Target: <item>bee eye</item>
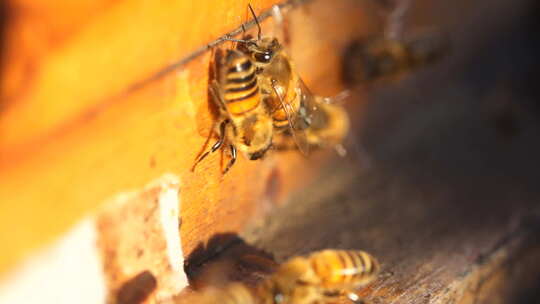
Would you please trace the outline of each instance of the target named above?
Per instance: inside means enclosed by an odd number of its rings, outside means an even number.
[[[263,53],[257,53],[255,54],[255,58],[258,62],[262,62],[266,63],[270,61],[272,57],[272,53],[270,52],[265,52]]]

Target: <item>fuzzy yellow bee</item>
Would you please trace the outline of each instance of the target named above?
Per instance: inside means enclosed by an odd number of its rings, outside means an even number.
[[[274,132],[272,118],[268,115],[266,107],[262,100],[262,95],[256,74],[256,68],[249,56],[237,50],[227,50],[224,56],[215,67],[217,78],[212,83],[210,88],[215,102],[219,110],[220,117],[215,129],[220,139],[213,146],[198,159],[197,163],[204,159],[208,154],[216,151],[227,144],[230,151],[231,158],[224,170],[225,175],[235,162],[237,157],[237,149],[249,159],[254,160],[261,158],[271,146]]]

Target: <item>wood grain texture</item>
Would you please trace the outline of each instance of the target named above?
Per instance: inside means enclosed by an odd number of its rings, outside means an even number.
[[[0,271],[57,237],[85,214],[91,213],[103,202],[120,192],[135,190],[168,171],[181,177],[183,225],[181,229],[184,250],[188,253],[215,233],[237,231],[255,216],[284,201],[292,191],[307,183],[328,156],[321,152],[308,161],[295,152],[271,153],[264,161],[245,161],[242,156],[231,172],[222,177],[219,153],[208,158],[191,172],[194,161],[204,148],[215,118],[211,114],[207,90],[211,52],[204,52],[188,62],[181,61],[198,49],[248,20],[247,1],[185,1],[151,2],[138,0],[81,2],[14,1],[8,2],[3,61],[1,82],[0,149],[0,242],[7,245],[0,255]],[[290,12],[291,51],[307,81],[315,92],[332,94],[340,90],[337,70],[340,48],[350,39],[380,28],[380,18],[370,8],[355,1],[345,1],[334,10],[322,1]],[[267,9],[277,1],[249,1],[257,13]],[[334,18],[332,12],[343,15],[333,27],[327,26]],[[274,27],[268,19],[263,30],[268,34]],[[310,50],[306,57],[301,56],[306,48]]]

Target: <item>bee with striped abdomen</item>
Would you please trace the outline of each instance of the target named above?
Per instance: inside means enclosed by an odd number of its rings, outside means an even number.
[[[359,288],[368,284],[376,278],[380,270],[380,266],[376,259],[366,252],[358,250],[334,250],[329,249],[314,252],[306,256],[295,256],[279,266],[276,271],[253,288],[249,287],[243,283],[236,282],[227,284],[223,287],[207,287],[181,298],[176,299],[175,304],[187,303],[208,304],[220,303],[227,304],[324,304],[335,303],[338,299],[345,297],[353,303],[363,303],[355,292]]]
[[[340,250],[322,250],[311,254],[306,257],[295,257],[281,265],[275,273],[259,285],[256,292],[263,304],[304,304],[331,303],[344,296],[354,303],[361,303],[355,290],[373,281],[378,275],[380,267],[376,259],[364,251]]]
[[[253,160],[261,158],[272,145],[273,127],[272,120],[266,111],[266,107],[262,101],[262,97],[255,66],[250,58],[240,51],[234,50],[227,50],[222,60],[214,59],[217,78],[212,81],[210,89],[214,101],[219,109],[220,117],[216,130],[220,139],[212,146],[210,151],[205,152],[197,161],[197,163],[204,159],[209,153],[217,151],[226,141],[229,146],[231,158],[225,169],[224,174],[232,167],[237,157],[236,149],[243,153],[248,159]]]
[[[240,40],[230,39],[239,43],[239,49],[250,56],[257,68],[262,95],[272,117],[275,133],[285,135],[275,140],[274,146],[279,149],[297,148],[306,156],[311,150],[324,147],[335,147],[340,154],[344,154],[345,149],[340,144],[349,131],[349,118],[344,108],[335,103],[335,98],[325,98],[312,94],[301,78],[293,62],[287,54],[282,44],[274,37],[261,37],[261,28],[253,9],[249,6],[251,12],[258,27],[257,39]],[[275,6],[273,12],[276,20],[281,20],[279,8]]]
[[[312,98],[313,94],[309,90],[299,75],[293,62],[286,53],[282,44],[274,37],[261,37],[261,28],[258,19],[251,6],[249,5],[250,10],[258,27],[257,39],[228,39],[239,43],[238,49],[249,56],[257,68],[257,73],[262,94],[270,116],[272,117],[274,128],[276,133],[286,133],[291,135],[300,151],[308,155],[309,147],[305,134],[305,130],[309,125],[309,117],[305,114],[300,116],[300,112],[307,107],[303,104],[305,98]],[[279,12],[279,9],[275,6],[273,12]]]

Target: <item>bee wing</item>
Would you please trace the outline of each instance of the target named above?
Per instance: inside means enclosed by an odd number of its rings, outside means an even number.
[[[227,111],[223,101],[222,100],[222,96],[221,96],[218,83],[214,80],[211,84],[209,88],[212,98],[211,98],[213,102],[217,105],[219,109]]]
[[[333,96],[329,97],[323,97],[322,96],[321,101],[327,104],[344,105],[346,100],[351,96],[351,91],[347,89],[341,91],[337,94]]]
[[[272,87],[276,95],[279,99],[281,106],[286,113],[289,126],[289,130],[296,145],[303,155],[308,156],[310,151],[308,142],[307,137],[305,133],[305,127],[301,127],[299,123],[296,119],[298,115],[294,114],[294,110],[290,104],[284,101],[282,96],[272,83]]]
[[[311,127],[320,127],[326,119],[325,120],[326,115],[322,106],[320,105],[323,103],[332,103],[332,98],[324,98],[317,96],[313,95],[303,81],[299,78],[298,85],[299,92],[297,93],[301,95],[301,104],[297,124],[302,124],[304,129]]]

